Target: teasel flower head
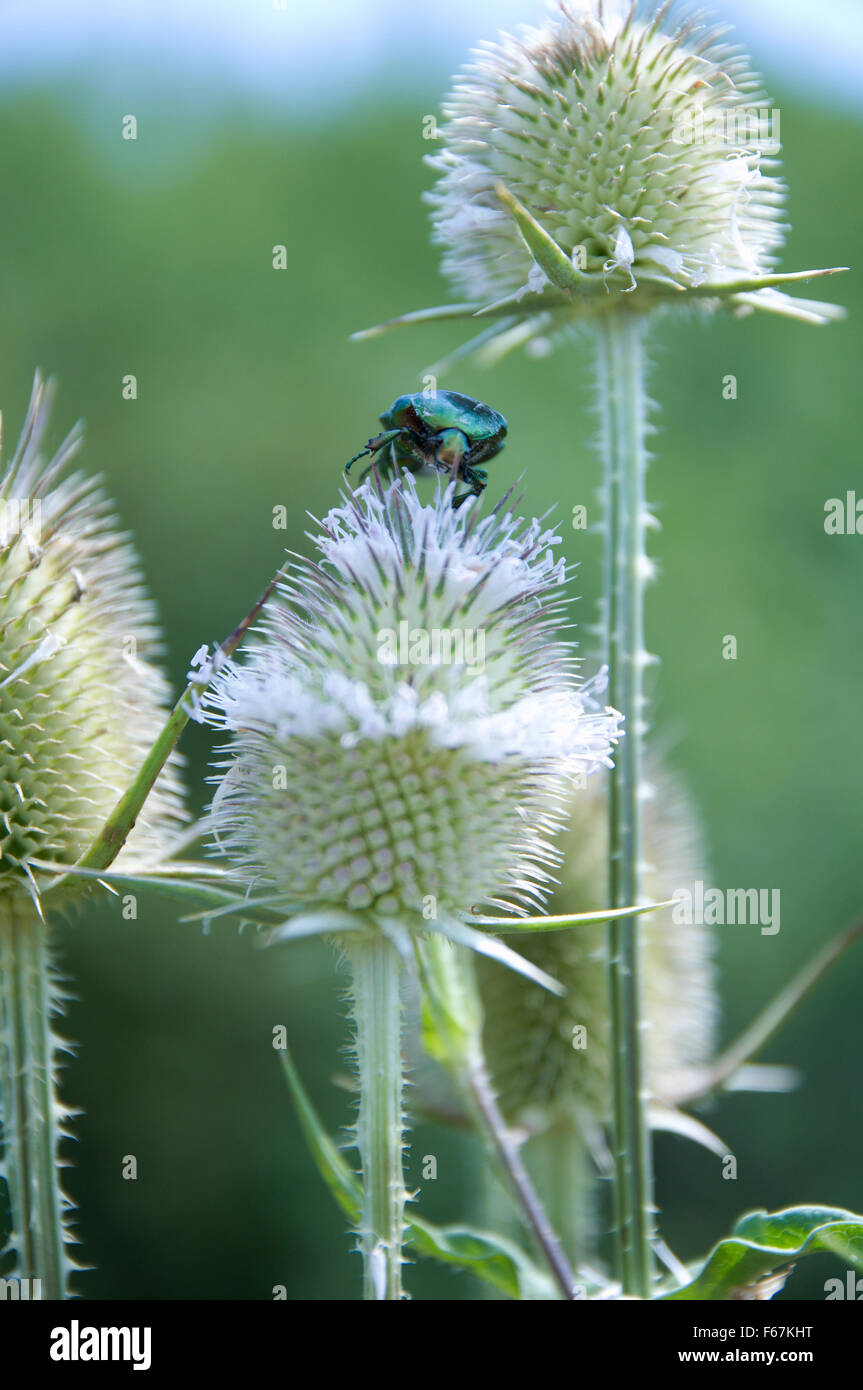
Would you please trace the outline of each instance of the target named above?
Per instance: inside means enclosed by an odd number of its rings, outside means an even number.
[[[73,430],[49,462],[44,449],[52,392],[37,375],[23,432],[14,455],[0,474],[0,892],[40,903],[40,890],[51,881],[32,861],[73,865],[96,837],[114,805],[135,776],[167,713],[169,688],[156,663],[161,647],[153,607],[144,590],[138,559],[128,537],[119,531],[110,506],[98,482],[68,468],[81,443],[81,430]],[[127,870],[157,862],[183,820],[178,765],[173,759],[160,777],[116,866]]]
[[[525,988],[507,972],[490,972],[479,963],[487,1055],[506,1116],[536,1134],[569,1121],[589,1140],[610,1119],[611,1073],[607,971],[603,926],[538,934],[521,948],[535,964],[561,981],[568,993],[560,998]],[[671,1106],[679,1080],[704,1067],[713,1057],[718,1004],[714,983],[712,934],[703,927],[674,924],[671,907],[644,915],[641,927],[647,1085],[652,1095]],[[656,902],[666,901],[704,875],[704,859],[694,809],[679,782],[660,766],[649,769],[653,794],[646,804],[644,823],[647,896]],[[561,914],[582,912],[602,901],[607,875],[607,779],[600,775],[572,800],[570,824],[560,840],[564,859],[550,911]]]
[[[779,274],[774,267],[784,235],[784,187],[778,175],[780,112],[771,110],[743,52],[725,41],[726,31],[680,4],[641,0],[575,0],[555,7],[544,25],[483,44],[459,77],[444,105],[440,152],[428,157],[439,178],[430,195],[435,239],[443,248],[443,272],[466,302],[403,316],[391,324],[471,315],[483,332],[471,345],[489,360],[524,342],[547,343],[578,324],[623,310],[637,313],[675,305],[725,306],[743,314],[759,308],[822,324],[842,315],[835,306],[790,297],[778,287],[831,270]]]
[[[312,537],[319,560],[297,559],[242,661],[226,664],[204,702],[210,721],[229,736],[210,816],[218,844],[255,892],[277,902],[287,917],[320,913],[322,923],[407,923],[410,931],[444,930],[464,941],[473,905],[490,902],[523,910],[542,902],[556,857],[551,843],[573,775],[608,765],[620,718],[596,702],[601,684],[581,685],[574,673],[573,646],[562,637],[565,567],[551,549],[560,539],[538,522],[520,521],[501,503],[481,521],[471,501],[454,511],[450,486],[424,506],[409,475],[388,485],[364,485],[325,517]]]

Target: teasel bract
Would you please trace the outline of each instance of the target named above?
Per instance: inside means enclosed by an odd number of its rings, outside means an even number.
[[[296,559],[241,661],[226,662],[201,702],[213,726],[229,735],[210,815],[215,842],[254,901],[283,909],[286,924],[272,934],[277,942],[318,932],[337,939],[351,965],[359,1107],[356,1136],[365,1196],[360,1231],[367,1298],[400,1299],[404,1223],[401,970],[431,937],[445,938],[527,971],[535,982],[552,983],[495,938],[471,926],[476,905],[495,904],[517,911],[542,903],[557,858],[552,843],[572,781],[608,764],[619,733],[619,716],[596,700],[602,685],[584,686],[575,676],[573,646],[563,637],[564,567],[553,551],[560,538],[537,522],[523,522],[502,502],[481,520],[473,499],[454,511],[451,486],[423,506],[412,477],[363,486],[322,519],[313,536],[319,561]],[[482,655],[457,646],[470,633],[482,636]]]
[[[67,1294],[70,1259],[69,1201],[59,1184],[60,1150],[72,1113],[57,1097],[58,1057],[71,1048],[54,1029],[65,997],[53,961],[54,915],[81,894],[80,886],[51,891],[57,875],[41,866],[73,866],[97,836],[115,804],[134,777],[167,713],[168,685],[154,660],[160,653],[159,631],[133,546],[119,528],[100,483],[69,467],[83,440],[79,429],[73,430],[51,460],[44,450],[52,393],[37,374],[23,432],[14,455],[0,474],[0,929],[0,1113],[3,1151],[2,1170],[9,1201],[10,1226],[3,1254],[6,1274],[30,1282],[31,1297],[60,1298]],[[117,864],[129,872],[157,864],[179,830],[183,817],[178,763],[173,759],[160,777]]]

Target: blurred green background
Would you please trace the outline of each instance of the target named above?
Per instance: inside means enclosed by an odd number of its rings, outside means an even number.
[[[306,548],[307,510],[319,515],[337,500],[343,463],[375,429],[378,412],[416,383],[420,370],[459,340],[459,326],[411,330],[361,346],[348,343],[350,331],[405,310],[446,301],[420,195],[429,184],[421,117],[436,109],[444,83],[426,72],[412,98],[355,100],[334,114],[278,115],[233,98],[199,113],[151,79],[118,97],[85,83],[25,83],[0,101],[1,398],[7,451],[16,437],[36,365],[59,378],[55,441],[81,415],[87,420],[86,467],[105,474],[125,525],[133,529],[165,625],[168,668],[177,689],[198,645],[226,635],[290,549]],[[701,806],[717,885],[782,889],[782,932],[770,938],[747,926],[718,929],[724,1036],[729,1039],[825,938],[863,912],[860,830],[863,539],[824,534],[824,501],[863,484],[860,462],[860,276],[811,289],[851,306],[848,323],[820,330],[762,316],[744,321],[668,318],[655,325],[652,391],[662,407],[649,488],[663,527],[650,541],[662,578],[649,594],[648,645],[663,658],[653,677],[656,728]],[[351,1099],[331,1079],[345,1069],[343,981],[323,946],[265,952],[224,925],[207,937],[161,902],[141,899],[136,923],[110,905],[90,906],[61,932],[63,964],[75,987],[65,1031],[80,1044],[63,1081],[67,1101],[83,1108],[68,1186],[81,1208],[82,1259],[96,1267],[76,1281],[84,1298],[268,1298],[279,1283],[293,1300],[357,1298],[360,1264],[303,1147],[271,1044],[273,1026],[283,1023],[308,1085],[333,1129],[350,1121]],[[722,1182],[716,1158],[676,1138],[657,1141],[658,1192],[667,1240],[680,1257],[698,1255],[745,1209],[810,1201],[863,1208],[860,1013],[863,948],[858,948],[793,1021],[766,1057],[801,1067],[804,1083],[793,1096],[724,1098],[706,1117],[740,1159],[738,1181]],[[542,362],[516,356],[490,373],[466,367],[444,383],[484,399],[509,416],[510,445],[491,470],[490,499],[524,474],[525,506],[535,515],[554,507],[576,576],[578,623],[593,621],[601,542],[568,527],[573,505],[584,502],[595,520],[591,342],[586,339]],[[854,263],[863,231],[861,116],[804,102],[789,81],[772,83],[781,118],[793,227],[783,268]],[[439,1179],[421,1185],[428,1216],[463,1220],[475,1210],[474,1150],[463,1137],[420,1126],[412,1135],[407,1181],[419,1186],[422,1155],[437,1154]],[[476,1297],[471,1280],[423,1265],[407,1273],[413,1294],[436,1299]],[[193,807],[204,805],[209,736],[196,726],[184,738]],[[793,1275],[784,1296],[819,1298],[832,1267],[821,1260]],[[139,140],[120,140],[123,113],[138,115]],[[123,1155],[138,1156],[138,1181],[121,1180]],[[272,508],[288,507],[289,532],[272,530]],[[121,378],[137,375],[138,400],[122,400]],[[272,269],[272,247],[288,246],[288,270]],[[722,378],[737,375],[739,399],[723,401]],[[738,637],[738,660],[721,659],[724,635]]]

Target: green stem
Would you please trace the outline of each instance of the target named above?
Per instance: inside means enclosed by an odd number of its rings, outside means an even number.
[[[576,1297],[577,1280],[521,1156],[518,1142],[506,1123],[498,1105],[485,1061],[482,1053],[475,1053],[466,1077],[470,1094],[521,1208],[564,1298],[571,1301]]]
[[[364,1266],[364,1297],[369,1300],[400,1300],[403,1296],[401,1276],[405,1193],[402,1164],[403,1132],[403,1068],[401,1046],[400,960],[393,945],[381,935],[368,935],[348,942],[347,951],[353,974],[353,1011],[356,1028],[356,1047],[359,1088],[359,1112],[356,1129],[363,1188],[363,1203],[360,1240]]]
[[[0,1112],[4,1153],[2,1171],[6,1179],[12,1228],[8,1244],[17,1252],[13,1277],[30,1281],[30,1297],[64,1299],[70,1263],[65,1250],[63,1215],[69,1204],[59,1184],[59,1143],[64,1134],[59,1122],[63,1112],[55,1093],[57,1039],[51,1027],[50,1017],[57,1007],[45,926],[30,903],[6,896],[0,907]]]
[[[527,1164],[543,1197],[550,1222],[557,1233],[567,1258],[576,1268],[588,1258],[595,1231],[595,1217],[593,1207],[592,1161],[588,1152],[582,1127],[569,1117],[556,1122],[551,1128],[531,1137],[526,1147]]]
[[[609,702],[625,716],[625,735],[618,747],[609,792],[609,900],[612,908],[640,902],[644,895],[642,864],[642,747],[644,731],[643,671],[647,660],[643,638],[644,585],[647,573],[645,538],[647,515],[645,496],[647,403],[645,390],[644,319],[633,314],[609,314],[599,330],[599,376],[605,474],[606,540],[604,622],[604,655],[609,667]],[[636,914],[611,923],[609,930],[609,971],[613,1061],[613,1139],[618,1268],[624,1293],[650,1298],[653,1280],[653,1225],[652,1160],[644,1075],[639,922]]]
[[[194,704],[206,690],[212,677],[208,670],[199,678],[192,679],[170,713],[133,781],[117,802],[94,842],[87,849],[75,867],[79,870],[100,870],[109,868],[123,847],[148,796],[187,724]],[[221,662],[234,653],[271,596],[284,572],[284,567],[279,570],[251,610],[218,649],[218,657]],[[44,891],[56,890],[64,883],[62,875]]]
[[[448,1068],[476,1120],[489,1150],[496,1158],[564,1298],[574,1300],[577,1280],[522,1159],[518,1141],[507,1124],[497,1102],[482,1043],[482,1013],[472,957],[465,947],[456,946],[435,933],[417,949],[417,964],[424,992],[424,1001],[433,1024],[438,1059]]]

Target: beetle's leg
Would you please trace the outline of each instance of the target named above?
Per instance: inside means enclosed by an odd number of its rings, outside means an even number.
[[[487,470],[472,467],[466,464],[463,468],[462,476],[465,482],[472,487],[473,491],[478,495],[484,490],[487,485]]]
[[[463,493],[458,497],[453,499],[453,509],[455,509],[470,497],[481,495],[487,484],[487,474],[486,470],[471,467],[467,464],[463,469],[462,478],[469,486],[471,490]]]
[[[355,462],[371,453],[371,449],[367,446],[361,451],[350,459],[345,466],[344,471],[347,475]]]
[[[434,459],[437,466],[449,467],[451,481],[456,482],[461,475],[459,471],[462,460],[468,451],[469,446],[467,438],[461,430],[453,427],[440,432],[436,437]]]
[[[369,446],[375,453],[385,446],[395,441],[403,436],[407,432],[402,428],[397,428],[380,434],[373,439],[369,441]]]
[[[352,458],[346,465],[344,470],[347,474],[354,462],[368,455],[373,460],[378,451],[397,438],[404,432],[400,429],[396,429],[381,434],[369,440],[365,448]],[[362,473],[360,481],[365,477],[370,470],[369,467]]]

